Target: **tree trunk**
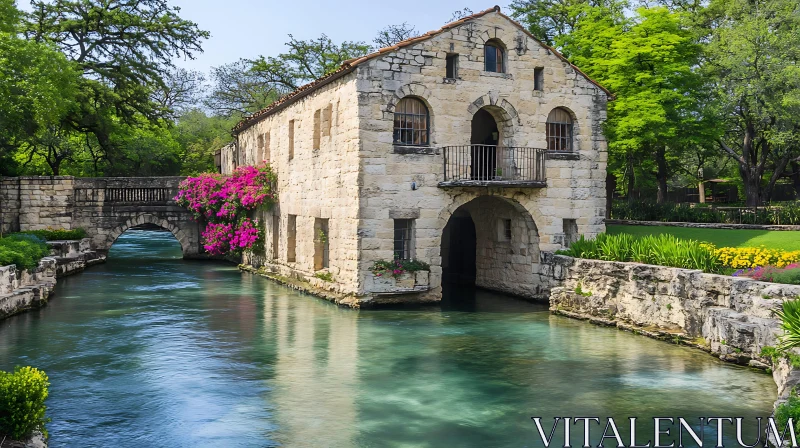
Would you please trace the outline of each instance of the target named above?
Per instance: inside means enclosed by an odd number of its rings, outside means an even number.
[[[657,166],[657,172],[656,174],[658,186],[657,197],[657,203],[664,203],[667,199],[667,179],[668,175],[667,170],[666,153],[666,149],[663,145],[657,149],[655,154]]]
[[[791,177],[793,186],[795,190],[795,195],[796,199],[800,200],[800,163],[796,162],[791,162],[792,172],[790,176]]]
[[[607,172],[606,181],[606,211],[605,215],[607,219],[611,217],[611,213],[613,202],[613,195],[616,189],[616,176],[611,173]]]
[[[628,165],[627,169],[628,173],[628,183],[627,190],[628,202],[631,203],[634,201],[635,179],[635,174],[633,158],[630,154],[627,161]]]
[[[756,169],[750,170],[746,168],[740,168],[740,173],[744,182],[745,200],[746,205],[755,207],[761,204],[760,192],[761,188],[761,178],[753,172]]]

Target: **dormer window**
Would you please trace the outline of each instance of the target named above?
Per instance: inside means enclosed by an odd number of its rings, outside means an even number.
[[[495,40],[490,40],[484,45],[485,67],[485,71],[490,72],[505,73],[505,52],[500,42]]]

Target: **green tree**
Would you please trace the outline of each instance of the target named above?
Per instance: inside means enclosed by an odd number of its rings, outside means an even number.
[[[179,8],[169,6],[166,0],[54,0],[50,1],[32,0],[32,12],[26,16],[25,33],[30,41],[55,45],[82,73],[79,84],[79,91],[74,97],[79,105],[69,112],[63,122],[64,128],[77,133],[91,133],[101,152],[101,157],[109,164],[126,159],[126,155],[118,153],[127,143],[114,141],[113,136],[121,136],[120,126],[140,126],[142,116],[152,124],[170,116],[170,110],[156,100],[156,91],[168,88],[165,77],[173,68],[173,58],[180,57],[193,58],[195,53],[201,51],[200,42],[209,36],[208,32],[200,30],[196,24],[179,17]]]
[[[378,48],[390,47],[400,42],[419,35],[419,32],[412,26],[405,22],[399,25],[390,25],[380,30],[373,40],[377,47]]]
[[[278,90],[294,90],[306,83],[323,76],[338,69],[345,61],[365,55],[371,50],[370,46],[363,42],[346,41],[340,44],[336,44],[327,36],[323,33],[318,39],[308,40],[297,40],[290,34],[290,40],[286,44],[289,48],[288,52],[280,54],[275,57],[266,57],[262,56],[251,62],[253,73]]]
[[[182,114],[178,119],[176,126],[172,130],[173,138],[181,145],[182,152],[181,175],[196,175],[203,172],[210,172],[215,171],[214,158],[215,151],[232,141],[231,129],[236,125],[237,117],[228,118],[220,116],[209,116],[200,109],[191,109]]]
[[[776,181],[783,175],[789,163],[800,160],[800,66],[800,0],[713,0],[708,11],[712,24],[707,51],[708,61],[705,66],[707,75],[714,80],[719,109],[725,124],[725,133],[718,140],[719,147],[736,163],[743,182],[747,205],[757,206],[769,198]]]
[[[73,109],[78,73],[62,54],[50,45],[26,40],[19,33],[21,13],[16,9],[13,0],[0,0],[0,175],[10,175],[17,174],[18,167],[13,154],[21,147],[40,139],[52,129],[58,128],[61,120]]]
[[[561,47],[560,39],[570,35],[582,19],[589,15],[598,18],[598,13],[608,14],[614,17],[621,17],[629,4],[616,0],[514,0],[511,4],[512,16],[524,23],[528,29],[536,38],[550,46]]]
[[[697,68],[701,52],[691,30],[686,27],[680,13],[674,13],[663,7],[637,9],[635,15],[627,17],[621,13],[621,8],[604,8],[594,7],[587,10],[576,24],[571,34],[563,37],[564,47],[571,56],[571,60],[613,92],[616,98],[608,106],[608,118],[605,129],[613,162],[626,167],[630,189],[633,185],[635,167],[646,159],[652,161],[658,189],[657,202],[666,201],[667,181],[671,174],[671,167],[680,162],[682,150],[693,144],[700,144],[709,137],[704,129],[708,127],[702,115],[704,82]]]
[[[252,70],[252,62],[243,59],[236,62],[212,68],[211,72],[212,86],[209,93],[202,102],[205,106],[216,114],[225,117],[241,117],[259,110],[267,106],[278,99],[284,94],[290,92],[287,88],[275,85],[270,78],[261,77],[259,72]]]

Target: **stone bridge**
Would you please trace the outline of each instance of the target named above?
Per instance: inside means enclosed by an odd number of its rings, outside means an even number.
[[[199,224],[192,220],[192,215],[185,209],[176,205],[172,198],[177,194],[179,184],[184,178],[178,177],[98,178],[75,178],[71,176],[4,177],[0,181],[0,225],[4,233],[51,228],[85,229],[92,242],[93,250],[106,253],[118,237],[128,229],[154,225],[171,232],[180,243],[185,259],[201,255]]]

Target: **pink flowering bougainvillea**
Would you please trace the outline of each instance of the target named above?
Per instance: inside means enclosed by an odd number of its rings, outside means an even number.
[[[202,174],[197,177],[190,177],[181,183],[179,193],[174,199],[178,204],[190,210],[197,219],[203,219],[208,223],[202,235],[202,243],[206,251],[214,255],[222,255],[230,253],[240,253],[254,248],[259,241],[263,241],[263,229],[258,220],[247,217],[247,213],[261,206],[270,207],[278,200],[273,188],[276,178],[268,164],[257,166],[243,166],[236,169],[230,177],[217,174]]]

